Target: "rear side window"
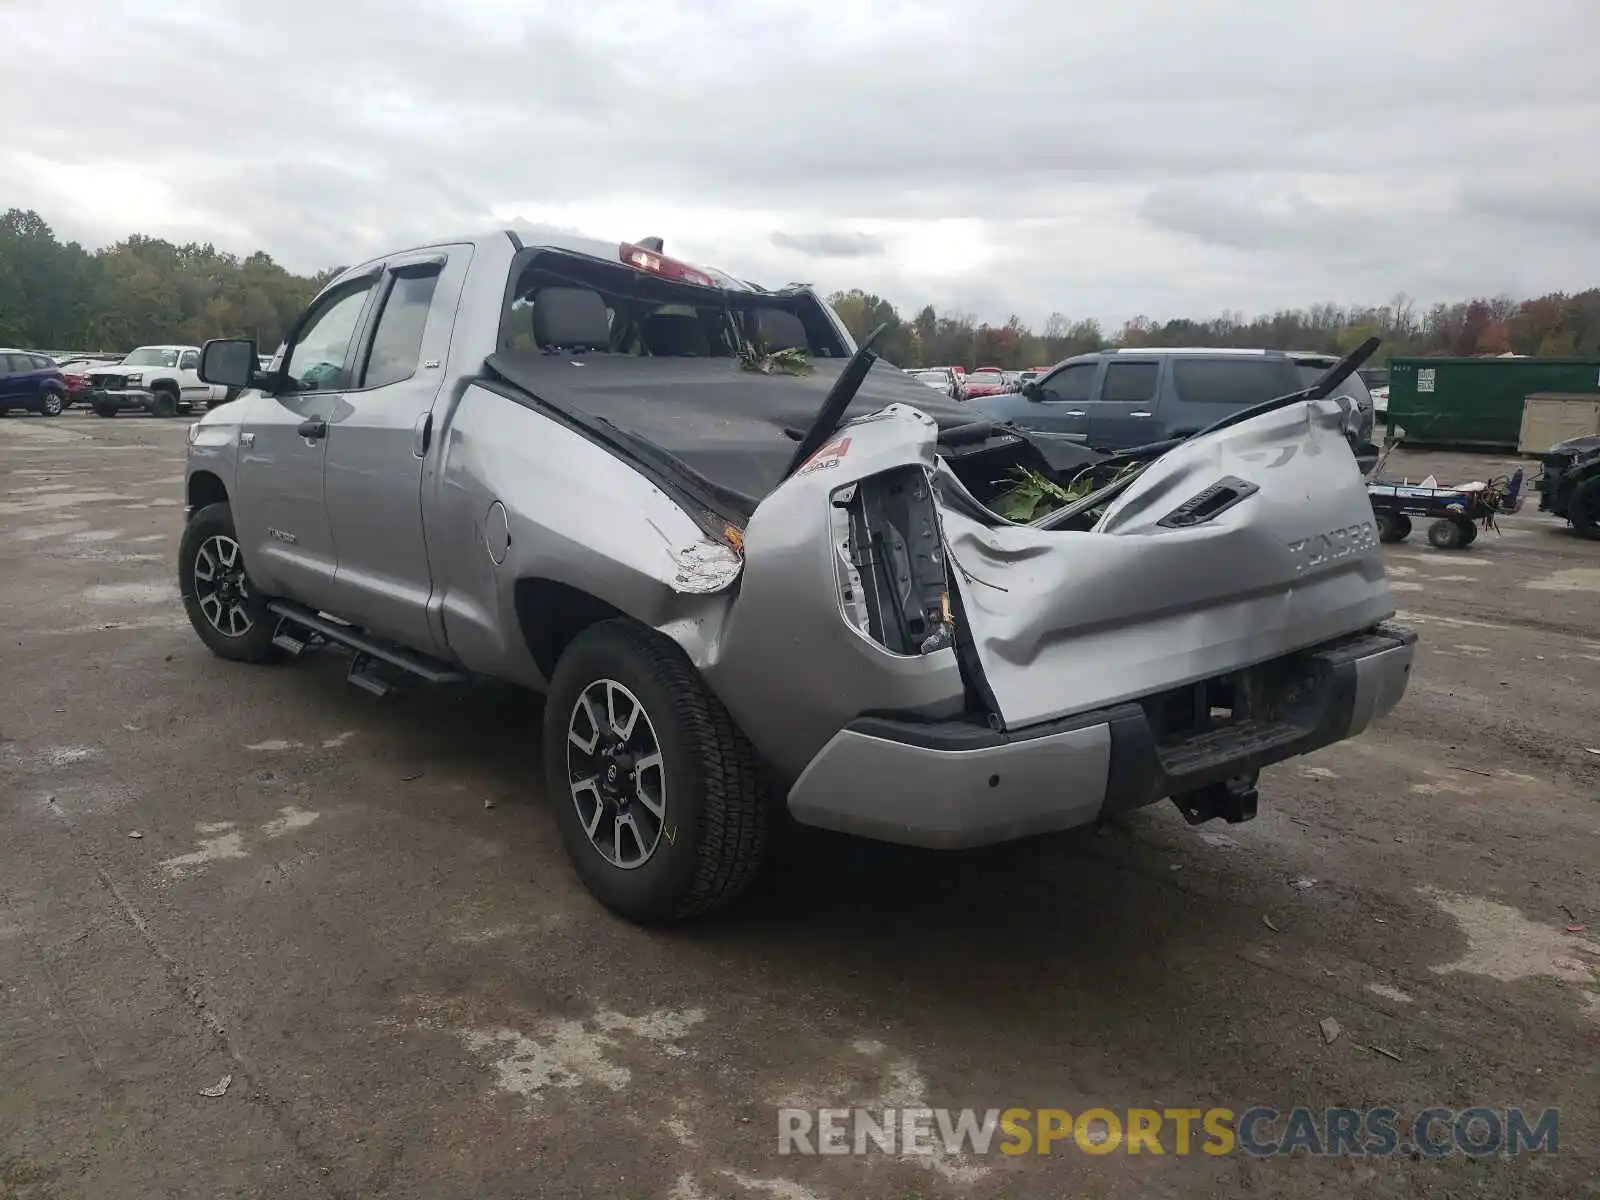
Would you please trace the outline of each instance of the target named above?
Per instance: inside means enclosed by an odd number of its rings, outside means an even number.
[[[8,356],[0,356],[0,360],[10,359],[8,364],[10,373],[19,373],[28,372],[34,369],[31,356],[20,354],[12,354]]]
[[[379,317],[370,353],[360,386],[371,388],[404,381],[412,376],[418,367],[428,314],[439,279],[437,271],[424,274],[397,276]]]
[[[1108,364],[1101,397],[1105,402],[1145,402],[1154,398],[1159,371],[1159,363],[1134,362]]]
[[[1355,373],[1342,382],[1334,391],[1333,395],[1349,397],[1359,402],[1370,401],[1370,391],[1359,373]],[[1326,366],[1303,363],[1297,365],[1301,386],[1308,387],[1320,380],[1334,364],[1330,363]]]
[[[1173,364],[1174,385],[1180,400],[1190,403],[1242,406],[1263,402],[1296,391],[1302,386],[1295,368],[1287,359],[1269,358],[1217,358],[1180,359]]]

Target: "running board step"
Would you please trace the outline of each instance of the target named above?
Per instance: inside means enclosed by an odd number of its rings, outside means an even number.
[[[384,677],[377,665],[377,661],[364,651],[356,651],[352,656],[347,673],[347,682],[379,698],[385,697],[392,689],[393,685]]]
[[[362,655],[436,684],[466,683],[467,676],[450,665],[417,652],[376,638],[352,626],[347,626],[325,618],[309,609],[288,601],[276,600],[269,603],[269,611],[332,642],[344,645],[358,653],[351,665],[350,681],[370,691],[374,689],[355,677],[371,678],[373,663],[362,663]],[[385,692],[389,685],[383,683]]]

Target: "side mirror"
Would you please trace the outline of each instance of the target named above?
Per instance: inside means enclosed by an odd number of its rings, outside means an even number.
[[[204,383],[248,389],[260,373],[255,342],[251,339],[214,339],[206,342],[203,348],[198,373]]]
[[[1023,384],[1017,389],[1020,394],[1030,401],[1042,401],[1044,397],[1043,387],[1036,381],[1030,381]]]

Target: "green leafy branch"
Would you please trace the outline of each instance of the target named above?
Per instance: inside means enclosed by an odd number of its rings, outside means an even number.
[[[994,504],[995,511],[1008,520],[1026,524],[1079,500],[1102,485],[1096,482],[1094,472],[1090,470],[1082,471],[1064,486],[1028,467],[1020,466],[1011,471],[1012,486],[997,497]],[[1111,482],[1141,468],[1144,464],[1135,463],[1124,467]]]
[[[793,347],[770,351],[747,341],[740,346],[738,354],[741,369],[763,374],[810,375],[815,369],[802,349]]]

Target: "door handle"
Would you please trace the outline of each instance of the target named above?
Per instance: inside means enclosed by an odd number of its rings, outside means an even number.
[[[324,418],[310,418],[303,421],[298,427],[297,431],[300,436],[309,440],[319,440],[327,434],[327,424]]]
[[[1068,410],[1061,415],[1069,417],[1083,417],[1085,414],[1083,410]]]
[[[413,456],[419,458],[424,458],[431,444],[432,415],[431,411],[420,415],[414,427]]]
[[[1144,411],[1136,411],[1130,413],[1129,416],[1135,418],[1149,418],[1153,416],[1153,413]]]

